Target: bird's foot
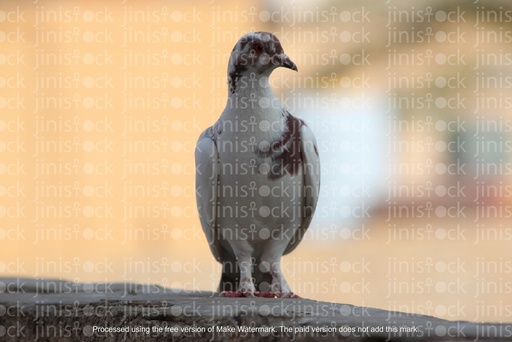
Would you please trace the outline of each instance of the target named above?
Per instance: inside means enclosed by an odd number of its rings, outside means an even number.
[[[234,298],[237,297],[245,297],[243,293],[240,291],[223,291],[221,292],[220,292],[219,296],[222,297]]]
[[[233,298],[251,297],[268,298],[287,298],[300,299],[301,297],[291,292],[287,293],[275,292],[258,292],[250,293],[252,292],[232,291],[222,291],[219,295],[220,297]]]
[[[256,297],[267,298],[301,298],[301,297],[291,292],[287,293],[277,292],[256,292],[255,295]]]
[[[301,299],[301,297],[296,294],[292,292],[288,292],[290,293],[284,293],[282,297],[280,298],[286,298]]]
[[[242,282],[241,280],[239,290],[243,295],[245,297],[255,297],[255,294],[256,290],[253,282],[252,279],[248,278],[244,278],[246,279],[242,279]]]
[[[258,295],[254,292],[250,292],[236,291],[223,291],[218,295],[221,297],[231,298],[250,297],[255,297]]]

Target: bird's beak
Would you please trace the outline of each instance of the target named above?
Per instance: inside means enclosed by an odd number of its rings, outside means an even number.
[[[296,71],[298,71],[298,69],[296,65],[287,55],[283,53],[284,54],[279,54],[274,56],[275,61],[275,65],[283,67]]]

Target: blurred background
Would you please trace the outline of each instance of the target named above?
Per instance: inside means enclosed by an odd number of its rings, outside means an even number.
[[[2,3],[0,7],[0,275],[61,278],[81,282],[128,281],[157,284],[183,290],[216,290],[221,269],[211,255],[198,220],[195,203],[193,152],[198,135],[218,118],[227,101],[226,70],[230,52],[240,36],[250,31],[271,31],[279,37],[285,51],[298,66],[299,73],[277,69],[271,77],[271,86],[290,112],[307,121],[318,139],[322,166],[321,199],[312,225],[299,248],[283,260],[282,268],[294,292],[307,298],[438,316],[442,318],[497,322],[510,321],[512,310],[512,75],[512,3],[503,1],[327,1],[280,1],[244,2],[243,6],[226,1],[162,2],[35,1]]]

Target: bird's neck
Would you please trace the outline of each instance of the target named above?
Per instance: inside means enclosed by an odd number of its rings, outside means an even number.
[[[226,109],[241,110],[273,111],[273,109],[280,112],[282,107],[271,89],[268,76],[262,76],[258,78],[242,75],[236,79],[235,85],[229,84],[229,94]]]

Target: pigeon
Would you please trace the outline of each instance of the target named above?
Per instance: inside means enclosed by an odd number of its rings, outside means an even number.
[[[195,151],[196,173],[196,198],[200,222],[214,258],[223,265],[218,291],[222,297],[298,297],[291,290],[283,275],[280,265],[281,257],[293,251],[301,241],[310,224],[317,205],[320,183],[320,168],[318,148],[314,134],[304,121],[291,115],[275,96],[270,86],[269,77],[273,70],[281,66],[298,72],[297,66],[284,52],[280,42],[274,34],[266,32],[252,32],[241,37],[232,50],[228,66],[228,98],[227,105],[217,121],[200,135]]]

